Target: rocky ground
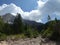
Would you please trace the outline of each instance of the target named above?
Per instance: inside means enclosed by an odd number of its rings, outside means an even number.
[[[60,43],[58,43],[51,41],[43,41],[45,40],[40,37],[36,37],[38,38],[33,38],[31,39],[29,38],[16,40],[10,40],[0,41],[0,45],[60,45]]]

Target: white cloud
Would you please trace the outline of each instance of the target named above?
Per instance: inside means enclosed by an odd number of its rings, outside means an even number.
[[[42,0],[38,0],[37,3],[39,8],[42,8],[44,5],[48,0],[46,0],[44,3]]]
[[[1,9],[0,7],[1,11],[0,9],[0,15],[3,15],[7,13],[10,13],[14,15],[17,13],[20,13],[23,18],[26,19],[36,21],[40,19],[38,18],[40,14],[39,10],[33,10],[29,12],[25,12],[19,7],[12,3],[8,5],[7,4],[3,4],[1,7],[0,5]],[[3,14],[3,12],[4,12],[4,13]]]
[[[22,16],[23,16],[24,20],[25,19],[36,21],[39,20],[40,14],[39,10],[33,10],[29,12],[24,12]]]
[[[0,10],[1,10],[9,5],[5,4],[2,4],[4,5],[0,6]]]
[[[38,4],[37,9],[33,10],[29,12],[25,12],[19,7],[12,3],[8,5],[6,4],[2,4],[4,5],[0,6],[0,15],[3,15],[7,13],[11,13],[15,15],[16,13],[20,13],[22,17],[22,18],[35,21],[38,22],[43,22],[43,23],[47,21],[47,16],[50,15],[53,20],[56,16],[59,20],[60,18],[60,0],[49,0],[41,1],[43,0],[38,0],[37,3]]]
[[[48,0],[47,3],[43,4],[45,5],[39,10],[43,13],[46,14],[50,14],[55,12],[56,11],[60,11],[60,5],[59,7],[60,3],[58,1],[60,0]]]
[[[47,0],[43,5],[41,9],[38,5],[38,9],[40,10],[41,14],[41,18],[39,18],[43,21],[41,22],[46,22],[47,20],[47,16],[50,15],[52,19],[56,17],[59,19],[60,19],[59,16],[60,18],[60,0]],[[39,0],[39,1],[40,1],[41,0]]]
[[[11,14],[16,13],[14,14],[19,13],[21,13],[22,15],[23,12],[21,8],[12,3],[8,5],[6,4],[2,4],[4,5],[0,6],[1,11],[0,9],[0,15],[3,15],[7,13],[13,13]]]

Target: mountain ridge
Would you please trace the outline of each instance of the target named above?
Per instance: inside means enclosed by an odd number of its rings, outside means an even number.
[[[27,25],[25,24],[32,26],[33,28],[37,28],[39,30],[43,29],[39,27],[43,27],[44,24],[43,23],[39,23],[34,21],[23,19],[22,20],[25,25]],[[4,15],[3,14],[2,18],[5,23],[13,24],[13,22],[16,16],[11,15],[13,14],[8,13]]]

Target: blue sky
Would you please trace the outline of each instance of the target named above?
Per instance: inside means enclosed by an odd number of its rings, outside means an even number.
[[[30,11],[36,8],[37,4],[37,1],[36,3],[37,0],[0,0],[0,5],[4,4],[8,4],[13,3],[22,8],[23,11]]]
[[[56,16],[57,19],[60,19],[60,0],[0,0],[0,15],[5,15],[6,13],[10,13],[14,15],[15,17],[17,13],[20,13],[23,19],[32,20],[38,22],[46,23],[48,21],[47,18],[49,14],[51,18],[51,20],[54,20]]]

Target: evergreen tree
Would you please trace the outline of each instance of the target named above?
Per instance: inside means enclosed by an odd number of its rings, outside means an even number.
[[[3,32],[4,23],[0,15],[0,32]]]
[[[52,20],[51,19],[51,18],[48,14],[48,21]]]
[[[10,25],[11,24],[5,23],[4,28],[4,29],[3,33],[8,34],[6,35],[12,34],[12,29]]]
[[[55,21],[57,24],[57,20],[58,21],[56,17],[55,16]]]
[[[20,14],[17,14],[17,15],[13,23],[15,33],[20,34],[18,33],[23,33],[23,28],[24,30],[23,25],[22,19]]]

